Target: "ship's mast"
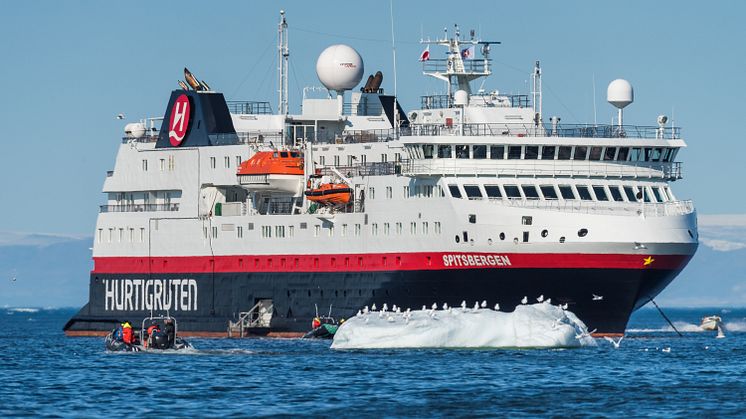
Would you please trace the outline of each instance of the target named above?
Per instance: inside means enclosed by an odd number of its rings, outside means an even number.
[[[533,97],[532,99],[535,116],[535,123],[537,126],[541,124],[542,118],[542,94],[541,73],[540,62],[536,60],[534,70],[532,75],[533,85],[532,93]]]
[[[449,98],[453,96],[454,86],[459,90],[463,90],[471,94],[470,82],[481,77],[486,77],[491,74],[489,54],[491,44],[501,44],[495,41],[483,41],[475,39],[473,30],[470,39],[461,39],[459,26],[455,24],[455,32],[453,37],[449,39],[447,27],[444,31],[444,38],[433,40],[422,40],[421,44],[445,46],[448,50],[446,59],[435,59],[423,61],[423,74],[445,81],[447,85]],[[477,45],[481,45],[482,60],[475,58]]]
[[[282,115],[288,115],[288,70],[289,52],[287,34],[287,24],[284,10],[280,10],[280,22],[278,26],[278,97],[278,113]]]

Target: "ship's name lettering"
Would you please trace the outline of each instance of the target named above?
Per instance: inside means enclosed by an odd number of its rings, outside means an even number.
[[[198,292],[197,283],[195,279],[120,279],[116,280],[104,279],[105,293],[105,311],[163,310],[184,311],[197,311]]]
[[[486,255],[482,254],[444,254],[442,258],[444,266],[449,267],[458,267],[462,266],[469,267],[507,266],[512,266],[509,257],[505,255],[494,255],[490,254]]]

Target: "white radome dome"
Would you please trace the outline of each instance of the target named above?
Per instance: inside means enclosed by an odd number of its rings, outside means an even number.
[[[634,101],[634,94],[632,85],[627,80],[621,79],[616,79],[609,84],[607,90],[607,101],[614,106],[620,109],[625,107]]]
[[[337,44],[328,47],[319,55],[316,66],[317,75],[320,81],[327,89],[337,91],[351,90],[360,83],[364,72],[364,64],[361,56],[355,49],[347,45],[341,44]]]
[[[140,138],[144,136],[146,131],[145,123],[140,122],[135,123],[129,123],[124,127],[125,135],[129,138]]]

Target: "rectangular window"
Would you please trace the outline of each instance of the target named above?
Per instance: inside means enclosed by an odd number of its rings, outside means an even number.
[[[532,225],[532,216],[522,216],[522,225]]]
[[[387,186],[386,189],[386,198],[388,199],[392,199],[393,195],[392,187],[391,186]]]
[[[160,159],[159,162],[159,169],[161,172],[165,171],[165,165],[166,167],[165,160],[166,159]]]
[[[435,222],[434,225],[435,234],[441,234],[441,223],[439,222]]]
[[[320,225],[314,225],[314,237],[319,237],[320,233],[321,227]]]
[[[335,166],[339,166],[340,164],[340,157],[338,155],[334,155],[336,156],[333,156],[333,165]]]
[[[554,159],[555,151],[556,146],[544,146],[542,147],[541,158],[543,160],[552,160]]]
[[[639,187],[640,192],[643,194],[643,201],[646,203],[651,203],[653,198],[648,187]]]
[[[108,242],[113,242],[114,240],[114,230],[113,228],[109,228]]]
[[[576,199],[575,195],[570,185],[560,185],[559,187],[560,193],[563,199],[568,200],[572,200]]]
[[[665,200],[658,187],[653,187],[652,190],[657,201],[658,202],[665,202]]]
[[[224,156],[224,162],[225,168],[230,168],[230,157],[228,156]]]
[[[438,145],[438,155],[437,153],[438,158],[451,158],[452,156],[452,150],[451,145]]]
[[[355,224],[355,236],[360,236],[361,230],[361,225],[359,224]]]
[[[243,238],[243,227],[241,226],[237,226],[236,230],[237,232],[237,237],[239,238]]]
[[[480,199],[483,197],[479,187],[478,185],[464,185],[464,189],[468,199]]]
[[[487,146],[485,145],[473,145],[472,147],[473,159],[486,159],[487,155]]]
[[[328,235],[329,237],[333,237],[334,233],[334,226],[332,223],[328,228]]]
[[[134,242],[134,228],[129,228],[129,234],[128,241],[130,242]]]
[[[215,169],[216,167],[216,158],[214,157],[210,157],[210,165],[212,169]]]
[[[587,186],[582,185],[578,185],[577,184],[576,189],[581,200],[588,201],[592,201],[593,199]]]
[[[456,154],[456,158],[461,159],[468,159],[469,157],[469,146],[467,145],[456,145],[455,148]]]
[[[237,168],[240,167],[240,166],[242,162],[242,157],[240,156],[235,156],[236,166]]]
[[[213,228],[212,226],[212,236],[213,238],[217,238],[218,234],[218,228],[214,226]]]
[[[640,161],[644,161],[643,156],[642,149],[640,148],[632,148],[631,151],[629,161],[637,162]]]
[[[461,192],[460,191],[458,185],[448,185],[449,191],[452,197],[455,198],[462,198]]]
[[[633,188],[630,186],[624,186],[623,188],[628,201],[631,202],[638,202],[638,200],[635,193]]]
[[[429,232],[429,227],[428,222],[422,222],[422,233],[423,235],[427,235]]]
[[[596,161],[597,161],[601,160],[602,156],[603,147],[593,146],[595,147],[591,147],[590,153],[589,160]]]
[[[124,240],[124,230],[123,228],[119,228],[118,242],[123,242]]]
[[[347,158],[347,164],[348,166],[352,166],[355,163],[356,157],[351,155],[348,155]]]
[[[423,144],[422,147],[423,153],[423,157],[426,159],[432,159],[434,156],[434,145],[430,144]]]
[[[168,169],[169,171],[173,171],[175,168],[175,157],[171,155],[171,156],[168,157]]]
[[[384,235],[387,235],[387,237],[390,233],[390,223],[384,223]]]
[[[528,160],[533,160],[538,158],[538,154],[539,148],[538,146],[526,146],[525,149],[525,159]]]
[[[615,159],[616,151],[616,147],[607,147],[605,151],[603,160],[608,161],[614,160]]]
[[[319,156],[319,164],[323,166],[324,164],[325,166],[325,156],[321,155],[323,156]]]
[[[275,236],[279,238],[284,238],[285,236],[285,227],[283,226],[275,226]]]
[[[142,162],[142,169],[143,171],[147,171],[148,169],[148,163],[146,159],[143,159]]]
[[[588,147],[584,146],[576,146],[574,155],[573,159],[576,160],[586,160],[587,157]]]
[[[521,157],[521,146],[509,146],[508,149],[508,159],[520,159]]]
[[[609,190],[611,194],[613,200],[617,202],[623,202],[624,200],[622,196],[621,192],[618,186],[613,185],[609,185]]]
[[[347,224],[342,224],[341,232],[341,236],[344,237],[347,235]]]
[[[417,223],[415,222],[411,222],[410,225],[410,234],[415,235],[417,234]]]
[[[505,147],[501,145],[497,146],[490,146],[490,159],[504,159],[504,153]]]
[[[371,226],[371,234],[373,235],[377,235],[378,233],[378,227],[377,223],[372,223]]]
[[[498,185],[485,185],[484,188],[488,198],[501,198],[502,196],[500,189]]]
[[[618,161],[627,161],[629,154],[629,148],[627,147],[620,147],[619,150],[617,158]]]
[[[571,160],[572,148],[571,146],[561,146],[558,148],[558,152],[557,159],[560,160]]]
[[[373,199],[375,199],[375,191],[374,187],[369,187],[369,193],[368,198],[372,200]]]
[[[652,161],[652,148],[645,148],[644,151],[644,160],[642,161]]]
[[[596,199],[599,201],[607,201],[609,200],[604,187],[600,185],[594,185],[593,188],[594,194],[596,195]]]
[[[410,194],[410,191],[409,186],[404,186],[403,189],[403,197],[405,198],[409,198]]]
[[[360,163],[364,165],[367,161],[367,156],[366,154],[362,154],[360,157]]]
[[[288,236],[290,237],[294,237],[294,227],[295,226],[291,225],[289,226],[288,227]]]
[[[656,162],[661,161],[661,158],[663,154],[663,149],[661,148],[654,148],[653,150],[652,157],[651,161]]]
[[[103,229],[98,229],[97,240],[97,242],[101,243],[103,240]]]
[[[553,185],[542,185],[541,187],[540,185],[541,192],[544,197],[544,199],[550,200],[554,200],[558,199],[558,196],[555,189]]]
[[[518,199],[522,198],[519,188],[517,185],[505,185],[504,187],[505,193],[507,198],[512,199]]]
[[[381,162],[383,163],[387,162],[387,154],[383,153],[382,155],[381,153]]]
[[[144,242],[145,234],[145,228],[140,228],[140,242]]]
[[[527,199],[534,200],[539,199],[539,195],[535,185],[522,185],[522,187],[524,194]]]
[[[402,158],[401,160],[401,153],[394,153],[394,161],[397,162],[401,162]]]
[[[248,230],[254,230],[254,223],[248,223]]]
[[[396,233],[397,235],[401,235],[403,231],[403,227],[401,222],[397,222],[396,225]]]

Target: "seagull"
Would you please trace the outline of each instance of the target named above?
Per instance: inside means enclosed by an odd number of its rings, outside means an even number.
[[[366,314],[368,314],[369,310],[368,306],[366,305],[363,309],[363,313]]]
[[[566,304],[560,304],[559,307],[563,310],[567,310],[568,306],[568,303],[564,303]]]
[[[397,312],[398,307],[396,307],[398,306],[394,304],[392,307],[392,311]]]
[[[500,310],[500,306],[499,303],[496,303],[494,307],[495,312],[496,311],[499,311]]]
[[[544,295],[542,295],[544,294],[540,295],[537,299],[538,302],[540,303],[544,301]]]
[[[550,304],[551,306],[551,298],[547,298],[549,299],[546,299],[546,304]]]
[[[120,114],[116,115],[116,119],[121,120],[125,118],[125,115],[122,113],[118,113]]]
[[[592,295],[592,300],[595,301],[599,301],[603,300],[604,297],[599,295],[593,294]]]
[[[465,300],[463,300],[461,304],[461,308],[464,309],[466,309],[466,305],[467,305]]]
[[[376,305],[374,304],[376,303],[374,303],[371,308],[373,310],[371,311],[376,311],[377,309]]]
[[[398,307],[396,307],[395,312],[397,313],[401,313],[401,309]]]
[[[388,307],[386,303],[384,303],[382,308],[382,312],[383,310],[384,312],[388,310]]]
[[[421,310],[424,311],[426,310],[426,306],[424,305],[423,305]]]
[[[662,351],[662,352],[669,353],[671,352],[671,348],[669,347],[665,347],[667,348],[663,348]]]
[[[481,308],[485,308],[487,307],[487,303],[486,300],[483,300],[481,304]]]
[[[444,303],[442,308],[443,310],[447,310],[448,308],[448,304],[446,303]]]
[[[619,349],[622,339],[623,341],[624,336],[619,337],[617,340],[614,339],[608,336],[604,336],[604,339],[612,344],[615,349]]]
[[[432,310],[436,310],[437,308],[437,304],[435,303],[433,303],[432,308],[431,306]]]
[[[477,302],[479,301],[475,302],[474,309],[475,311],[479,309],[479,302]]]
[[[357,313],[357,317],[361,317],[362,316],[362,312],[360,309]]]
[[[526,303],[527,305],[528,300],[526,296],[525,295],[521,301],[521,303],[525,305]]]

